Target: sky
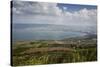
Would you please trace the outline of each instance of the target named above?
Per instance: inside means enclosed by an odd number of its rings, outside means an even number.
[[[70,4],[56,3],[52,3],[40,2],[24,1],[13,1],[12,11],[13,17],[13,23],[26,23],[30,24],[28,23],[45,24],[56,24],[60,25],[58,24],[63,25],[84,25],[82,24],[87,25],[96,25],[97,23],[97,7],[94,5],[80,5]]]
[[[69,28],[75,30],[73,29],[78,30],[93,31],[96,33],[97,29],[97,6],[93,5],[81,5],[71,4],[55,3],[40,2],[24,1],[13,1],[12,10],[12,22],[16,24],[16,23],[19,24],[48,24],[59,25],[63,25]],[[48,30],[50,28],[49,26]]]

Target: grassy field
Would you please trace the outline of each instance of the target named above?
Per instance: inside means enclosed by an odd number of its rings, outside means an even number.
[[[96,61],[97,59],[97,40],[95,39],[75,39],[71,38],[73,39],[69,38],[71,39],[57,40],[39,40],[35,41],[37,40],[31,41],[22,41],[14,42],[12,46],[12,64],[13,66],[24,65],[30,65],[45,64],[49,64],[64,63],[68,63],[81,62],[92,61]]]

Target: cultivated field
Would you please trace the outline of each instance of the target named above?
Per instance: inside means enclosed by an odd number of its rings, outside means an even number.
[[[14,42],[12,46],[12,64],[13,66],[24,65],[29,65],[44,64],[49,64],[64,63],[68,63],[81,62],[92,61],[96,61],[97,59],[97,42],[96,38],[88,38],[90,39],[86,38],[68,38],[70,39],[58,40],[40,40],[26,41],[22,41]]]

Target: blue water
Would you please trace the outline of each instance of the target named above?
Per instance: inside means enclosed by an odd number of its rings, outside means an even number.
[[[13,29],[12,36],[14,41],[27,40],[60,40],[66,38],[75,37],[84,35],[84,33],[79,32],[75,31],[74,32],[75,28],[69,26],[68,28],[68,26],[60,25],[45,24],[13,24],[12,31]]]

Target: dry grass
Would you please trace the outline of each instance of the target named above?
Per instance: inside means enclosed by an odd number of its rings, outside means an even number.
[[[74,50],[70,48],[58,47],[54,47],[50,48],[46,47],[47,48],[32,48],[25,51],[20,54],[27,54],[39,52],[46,52],[59,51],[67,51],[65,52],[70,51],[74,51]]]

